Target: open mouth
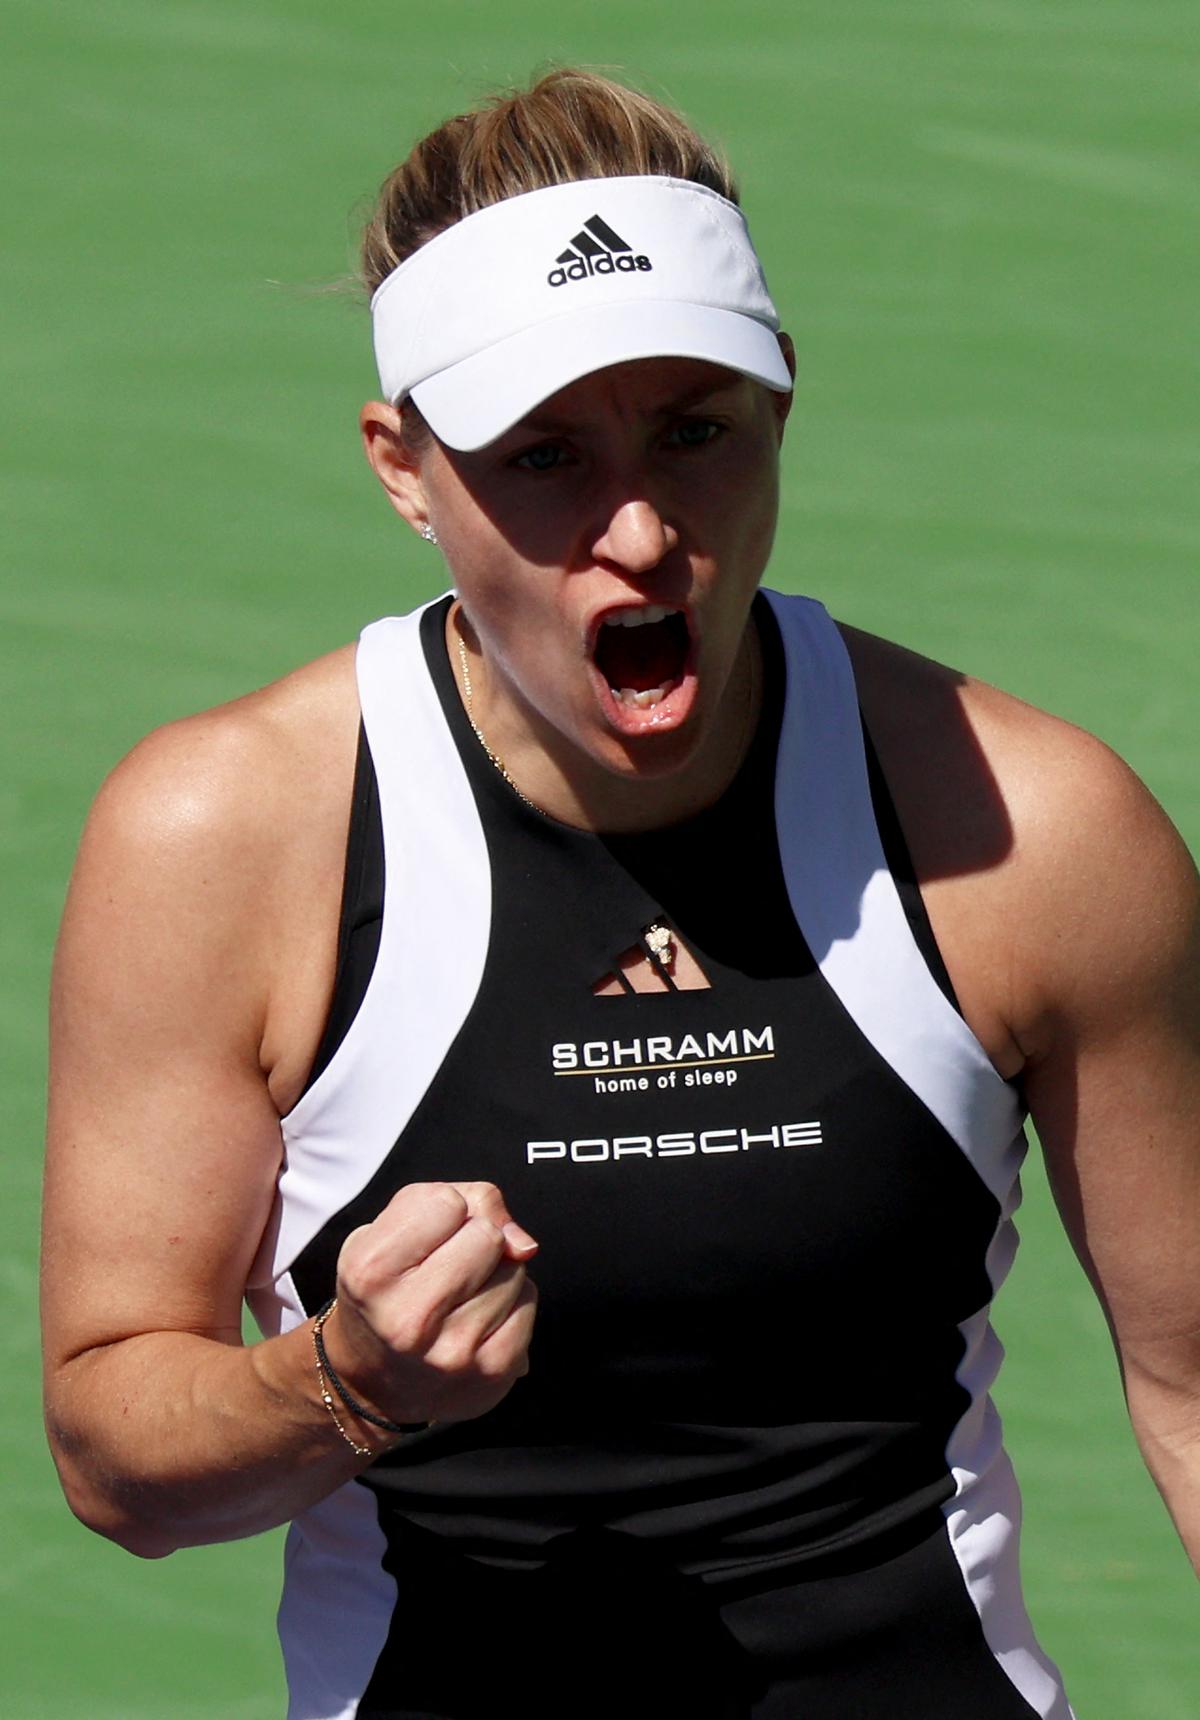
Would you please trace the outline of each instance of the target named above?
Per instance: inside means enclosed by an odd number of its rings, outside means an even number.
[[[658,705],[684,677],[689,649],[689,627],[684,612],[659,605],[642,605],[613,610],[604,617],[594,647],[594,662],[616,701],[640,710]]]

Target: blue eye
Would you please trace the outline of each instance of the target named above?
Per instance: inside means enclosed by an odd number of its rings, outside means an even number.
[[[566,451],[562,443],[553,441],[546,441],[526,450],[514,457],[513,464],[525,470],[541,473],[553,471],[566,462]]]
[[[675,446],[687,449],[697,449],[707,445],[724,432],[724,426],[715,420],[704,418],[690,418],[682,420],[668,432],[668,438]]]

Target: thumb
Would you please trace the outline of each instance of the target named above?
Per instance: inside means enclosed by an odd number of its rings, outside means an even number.
[[[484,1218],[497,1227],[503,1234],[508,1255],[512,1260],[525,1261],[537,1252],[538,1245],[535,1239],[511,1217],[501,1191],[494,1184],[486,1182],[461,1182],[452,1185],[467,1203],[469,1216]]]

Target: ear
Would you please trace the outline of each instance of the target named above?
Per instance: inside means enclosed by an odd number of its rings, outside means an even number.
[[[783,432],[794,401],[794,390],[786,393],[777,393],[772,390],[771,397],[775,413],[778,434],[781,440]],[[779,347],[789,372],[794,382],[796,374],[796,361],[794,345],[790,336],[781,331],[777,336]]]
[[[419,534],[429,523],[428,503],[421,475],[419,454],[406,444],[402,431],[402,409],[380,401],[370,401],[361,409],[360,430],[367,461],[384,488],[393,507]]]

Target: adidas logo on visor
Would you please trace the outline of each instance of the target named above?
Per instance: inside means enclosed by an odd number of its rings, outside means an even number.
[[[556,259],[556,266],[547,277],[549,286],[557,287],[596,275],[606,275],[618,272],[651,271],[652,265],[647,256],[633,253],[632,247],[623,239],[597,214],[588,219],[566,248]]]

